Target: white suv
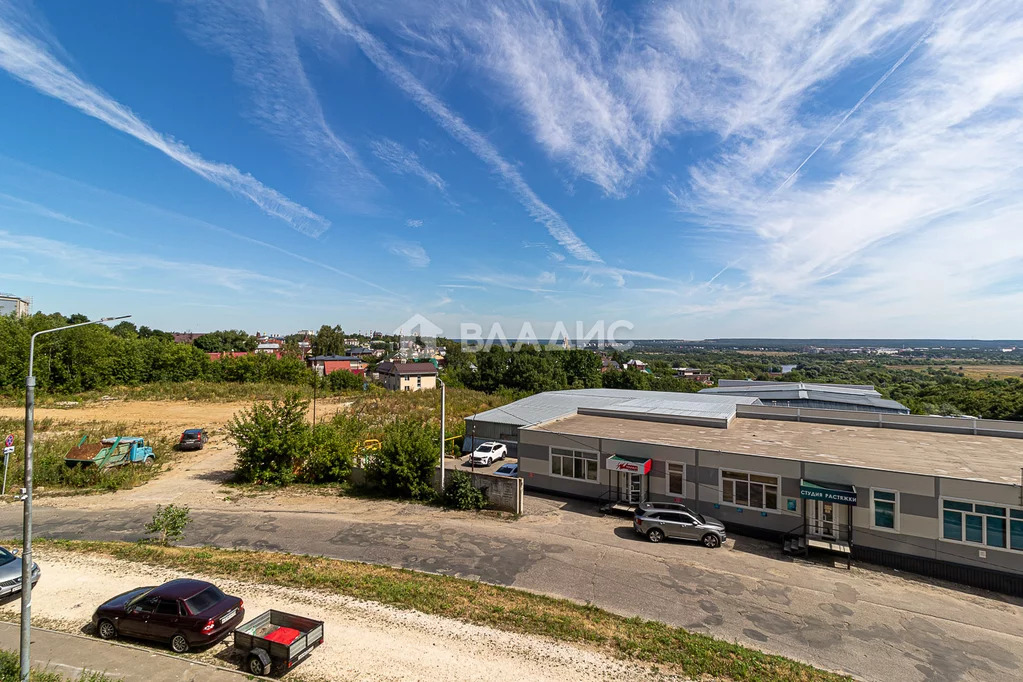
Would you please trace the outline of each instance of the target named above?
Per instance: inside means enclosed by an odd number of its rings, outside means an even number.
[[[472,464],[476,466],[488,466],[494,462],[505,458],[507,454],[507,447],[503,444],[496,442],[487,442],[479,445],[474,451],[471,456]]]

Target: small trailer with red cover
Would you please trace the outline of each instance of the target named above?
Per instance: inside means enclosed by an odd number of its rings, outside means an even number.
[[[324,626],[323,622],[271,609],[243,624],[234,631],[234,649],[244,661],[243,666],[250,673],[261,676],[273,673],[283,674],[310,655],[313,649],[323,643]]]

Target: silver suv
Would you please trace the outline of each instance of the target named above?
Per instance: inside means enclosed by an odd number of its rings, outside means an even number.
[[[641,508],[634,517],[634,530],[639,534],[644,535],[652,542],[659,542],[667,538],[671,538],[698,541],[708,548],[717,548],[727,539],[724,524],[716,519],[688,511],[657,509],[645,510]]]

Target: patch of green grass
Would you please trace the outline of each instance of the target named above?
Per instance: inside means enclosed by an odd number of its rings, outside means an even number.
[[[30,672],[30,682],[113,682],[113,679],[104,674],[96,672],[84,672],[74,678],[69,678],[54,672],[32,668]],[[15,652],[0,649],[0,682],[20,682],[20,666],[19,655]]]
[[[37,545],[74,552],[97,554],[134,562],[198,572],[237,580],[298,588],[310,588],[528,635],[546,636],[569,642],[585,644],[614,656],[658,666],[661,670],[696,678],[707,676],[719,679],[752,682],[833,682],[850,679],[778,656],[771,655],[658,622],[619,616],[592,606],[500,586],[382,566],[316,557],[210,548],[160,547],[140,544],[39,539]]]

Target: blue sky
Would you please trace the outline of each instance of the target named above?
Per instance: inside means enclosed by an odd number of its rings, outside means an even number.
[[[139,324],[193,332],[231,327],[285,332],[324,324],[390,331],[418,312],[455,337],[462,323],[501,324],[512,337],[527,320],[541,337],[555,325],[628,320],[634,337],[800,336],[1022,338],[1023,329],[1023,6],[1015,2],[879,2],[695,3],[305,1],[289,3],[207,0],[157,3],[2,3],[0,13],[0,290],[34,298],[34,309],[99,316],[132,313]]]

